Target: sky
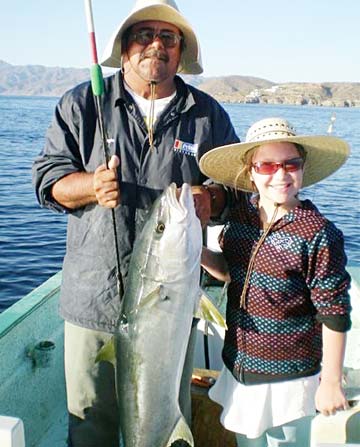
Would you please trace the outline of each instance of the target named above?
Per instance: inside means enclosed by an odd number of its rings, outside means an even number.
[[[255,76],[275,82],[341,82],[360,82],[360,0],[181,0],[177,0],[178,7],[192,25],[200,41],[205,77],[234,75]],[[88,67],[91,62],[83,0],[0,0],[0,59],[14,65],[38,65],[68,67]],[[135,0],[92,0],[98,52],[100,58],[110,36],[131,10]]]

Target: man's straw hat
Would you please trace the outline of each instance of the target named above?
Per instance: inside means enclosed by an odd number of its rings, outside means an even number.
[[[200,74],[203,70],[202,66],[199,42],[190,24],[180,12],[174,0],[138,0],[130,13],[119,26],[110,39],[103,54],[101,65],[105,66],[119,68],[121,67],[122,39],[124,32],[129,28],[138,22],[151,20],[168,22],[174,25],[180,29],[184,38],[184,45],[178,70],[178,73],[185,74]]]
[[[348,157],[350,152],[348,144],[339,138],[331,136],[311,136],[297,135],[293,126],[283,118],[267,118],[257,122],[250,127],[247,133],[245,142],[233,144],[216,148],[204,154],[200,160],[200,170],[208,177],[219,183],[238,189],[253,192],[254,188],[248,174],[244,173],[239,175],[239,171],[244,167],[244,156],[248,151],[266,143],[283,142],[297,143],[303,147],[306,153],[306,158],[304,166],[303,187],[314,184],[329,176],[342,166]]]

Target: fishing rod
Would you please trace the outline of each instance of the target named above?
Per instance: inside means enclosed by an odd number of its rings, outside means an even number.
[[[104,81],[101,67],[98,62],[95,31],[92,8],[91,0],[85,0],[85,11],[89,36],[92,63],[91,70],[91,85],[96,107],[97,115],[104,153],[105,163],[106,168],[109,169],[110,152],[109,149],[104,122],[104,117],[102,99],[104,92]],[[117,269],[117,280],[118,292],[121,300],[124,293],[124,286],[120,266],[120,261],[115,212],[114,207],[111,210],[116,253]]]

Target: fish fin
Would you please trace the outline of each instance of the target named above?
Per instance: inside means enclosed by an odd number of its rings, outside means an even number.
[[[205,320],[216,324],[223,328],[227,329],[226,321],[217,307],[202,289],[202,294],[200,298],[199,306],[195,314],[195,318],[200,318]]]
[[[190,447],[194,447],[194,441],[193,436],[189,427],[184,417],[183,418],[182,414],[176,425],[167,444],[166,443],[166,447],[170,447],[175,441],[182,440],[187,442],[187,443]]]
[[[112,338],[106,343],[105,343],[99,351],[96,357],[95,362],[96,363],[103,361],[107,361],[111,363],[115,366],[115,350],[114,337],[110,337]]]
[[[160,285],[156,287],[156,288],[143,298],[141,300],[134,310],[135,312],[145,307],[150,307],[160,299],[165,299],[164,286]]]

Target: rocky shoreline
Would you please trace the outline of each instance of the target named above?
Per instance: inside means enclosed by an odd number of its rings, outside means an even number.
[[[200,84],[198,87],[212,95],[218,100],[222,102],[233,103],[265,104],[270,104],[279,105],[283,104],[292,105],[305,105],[331,107],[360,107],[360,83],[287,83],[285,84],[275,84],[262,88],[255,88],[249,91],[237,91],[222,93],[208,88]]]

